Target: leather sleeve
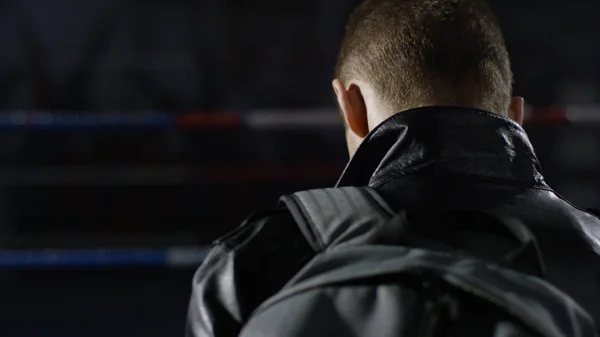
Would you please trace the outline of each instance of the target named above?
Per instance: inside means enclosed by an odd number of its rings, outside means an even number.
[[[265,300],[277,292],[314,256],[314,252],[307,242],[287,210],[282,210],[258,214],[249,218],[237,229],[216,242],[212,251],[195,274],[186,327],[186,337],[220,337],[237,336],[246,321],[255,309]]]

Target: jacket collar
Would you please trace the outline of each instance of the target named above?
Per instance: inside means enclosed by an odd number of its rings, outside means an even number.
[[[465,108],[449,107],[425,107],[402,112],[394,115],[375,128],[365,139],[347,166],[338,182],[337,186],[362,186],[381,187],[389,181],[418,176],[433,177],[469,177],[545,186],[539,163],[532,146],[524,130],[518,124],[503,116],[485,111]]]

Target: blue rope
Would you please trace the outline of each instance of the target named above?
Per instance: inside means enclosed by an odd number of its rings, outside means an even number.
[[[93,249],[71,250],[0,250],[0,269],[24,269],[47,268],[74,268],[97,267],[137,267],[149,266],[166,268],[179,267],[194,267],[199,265],[207,254],[208,250],[204,248],[171,248],[167,249]]]

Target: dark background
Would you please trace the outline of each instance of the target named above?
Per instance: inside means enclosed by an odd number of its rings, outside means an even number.
[[[278,196],[291,191],[333,185],[347,160],[341,124],[337,123],[330,85],[337,50],[347,16],[358,0],[291,0],[287,1],[195,0],[2,0],[0,8],[0,105],[0,157],[0,336],[182,336],[194,264],[183,266],[92,266],[85,263],[40,268],[22,263],[7,267],[4,253],[58,249],[87,249],[203,247],[238,224],[254,209],[275,207]],[[515,93],[526,97],[531,108],[527,129],[543,165],[547,180],[561,193],[582,207],[600,207],[600,137],[596,104],[600,98],[600,21],[596,20],[600,7],[597,0],[492,0],[504,30],[516,77]],[[122,119],[127,115],[140,117],[132,121],[107,125],[103,117]],[[142,123],[143,117],[159,115],[176,122]],[[69,121],[55,122],[61,116]]]

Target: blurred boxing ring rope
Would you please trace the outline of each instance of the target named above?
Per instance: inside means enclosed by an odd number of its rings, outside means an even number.
[[[304,110],[272,109],[270,110],[191,112],[163,112],[159,111],[95,112],[49,111],[0,111],[0,129],[16,129],[20,128],[43,129],[120,128],[179,128],[242,127],[259,130],[264,129],[276,129],[314,127],[341,127],[339,115],[335,109],[310,109]],[[581,122],[600,122],[600,106],[571,106],[555,108],[527,109],[525,120],[530,123]]]
[[[187,113],[152,111],[104,112],[74,112],[52,111],[0,111],[0,130],[25,128],[36,129],[72,129],[105,128],[173,128],[177,129],[200,128],[246,127],[252,129],[279,129],[288,127],[319,126],[327,127],[334,126],[341,126],[338,114],[333,110],[286,111],[276,110],[262,110],[260,111],[238,112],[219,111],[215,112],[191,112]]]
[[[123,131],[135,131],[139,129],[153,129],[242,128],[261,129],[310,126],[339,127],[339,117],[335,111],[320,110],[302,111],[270,111],[264,110],[247,113],[218,112],[202,113],[198,112],[184,113],[174,113],[155,111],[104,112],[40,111],[0,111],[0,131],[18,130],[22,129],[43,131],[47,130],[72,131],[103,129],[123,129]],[[50,249],[0,250],[0,270],[56,269],[145,267],[158,268],[193,268],[198,266],[208,254],[210,247],[168,247],[155,249],[106,248],[90,249]],[[7,185],[27,185],[31,183],[47,185],[70,184],[108,184],[107,173],[129,185],[136,182],[142,183],[150,181],[179,182],[189,180],[190,173],[179,167],[166,167],[151,169],[134,167],[106,170],[76,168],[72,169],[65,167],[52,169],[44,168],[43,174],[37,169],[0,170],[0,180]],[[133,182],[130,177],[137,177]]]
[[[208,254],[209,247],[172,247],[160,249],[112,249],[105,248],[97,249],[27,250],[0,250],[0,270],[14,270],[48,268],[78,268],[82,267],[89,268],[140,267],[167,268],[185,268],[198,266]]]

